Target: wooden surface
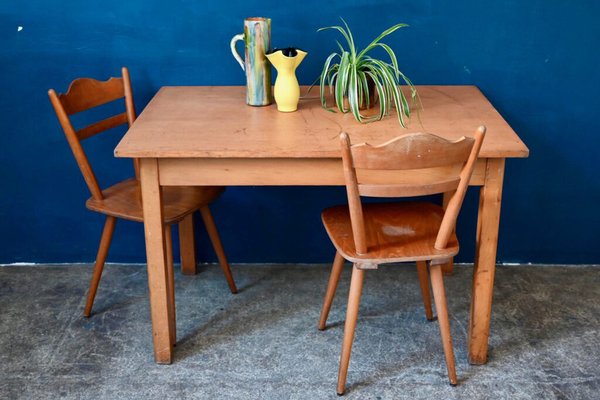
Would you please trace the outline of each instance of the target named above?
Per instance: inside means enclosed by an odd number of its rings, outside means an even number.
[[[148,165],[141,174],[144,210],[150,213],[163,211],[159,187],[178,185],[344,185],[344,178],[338,136],[341,131],[349,132],[354,143],[365,142],[380,144],[400,134],[420,131],[433,132],[449,140],[455,140],[462,136],[472,136],[474,126],[487,125],[487,135],[469,185],[482,186],[477,231],[477,256],[475,262],[469,336],[469,359],[471,363],[482,363],[486,361],[505,158],[528,157],[529,150],[478,89],[472,86],[418,86],[423,108],[420,113],[420,121],[413,117],[406,130],[401,128],[393,117],[371,124],[360,125],[349,115],[328,112],[322,109],[315,93],[302,100],[296,113],[279,113],[274,106],[256,108],[244,105],[244,87],[165,87],[160,90],[115,149],[115,156],[139,158]],[[164,234],[154,215],[150,224],[145,224],[150,286],[155,355],[157,362],[166,363],[172,361],[172,347],[169,343],[168,305],[164,253]],[[406,175],[400,179],[412,179]]]
[[[450,329],[450,324],[447,306],[447,302],[443,280],[441,265],[430,265],[430,277],[432,290],[434,298],[441,338],[445,356],[449,380],[451,385],[457,385],[457,378],[455,366],[455,360]]]
[[[114,185],[102,191],[103,199],[99,200],[92,197],[87,200],[86,205],[88,209],[104,214],[138,222],[143,222],[143,216],[139,182],[135,178],[131,178]],[[164,213],[165,223],[170,224],[180,221],[190,214],[219,197],[224,190],[223,187],[176,187],[163,188]]]
[[[474,263],[473,281],[469,328],[468,332],[469,338],[469,362],[473,364],[486,364],[490,325],[494,278],[495,274],[497,247],[505,163],[505,159],[493,159],[488,161],[485,186],[481,188],[476,235],[476,251]]]
[[[339,371],[338,375],[337,394],[341,396],[344,392],[352,347],[359,309],[364,279],[364,275],[365,271],[354,266],[353,267],[349,293],[343,340]]]
[[[134,166],[136,177],[118,183],[105,189],[101,189],[81,142],[90,137],[123,124],[132,125],[136,119],[131,83],[128,69],[124,67],[122,71],[122,78],[111,78],[106,81],[100,81],[89,78],[80,78],[73,81],[66,93],[58,94],[53,88],[48,91],[49,98],[87,185],[92,195],[86,203],[88,209],[107,215],[84,313],[89,318],[113,234],[116,217],[139,222],[144,222],[139,174],[139,160],[134,159]],[[173,345],[175,340],[174,288],[173,284],[171,232],[170,224],[183,220],[180,231],[181,241],[182,269],[188,273],[195,272],[195,252],[192,213],[201,208],[204,221],[210,220],[209,234],[214,245],[232,291],[237,291],[207,204],[217,198],[224,191],[223,187],[206,186],[202,187],[169,187],[162,189],[159,206],[167,234],[167,262],[170,273],[170,326],[167,330]],[[75,131],[69,116],[119,99],[124,99],[126,111]]]
[[[431,132],[451,140],[473,134],[474,126],[487,125],[488,135],[481,151],[481,157],[525,157],[529,154],[526,146],[476,87],[472,86],[417,86],[423,107],[420,113],[421,125],[416,117],[411,118],[406,129],[401,128],[394,116],[372,124],[359,124],[350,114],[332,113],[321,108],[316,89],[300,102],[298,111],[293,113],[279,113],[274,105],[263,107],[249,107],[245,105],[245,88],[236,87],[162,87],[117,147],[114,154],[118,157],[148,157],[271,158],[340,158],[338,136],[341,131],[348,132],[354,144],[363,141],[379,144],[403,133],[422,131]]]
[[[427,266],[434,296],[450,384],[457,385],[454,354],[441,265],[447,263],[458,251],[458,243],[455,233],[455,224],[486,133],[486,128],[482,125],[475,131],[474,138],[462,138],[455,141],[449,141],[432,134],[416,133],[402,135],[377,146],[361,143],[352,145],[348,133],[340,133],[340,141],[348,204],[328,208],[322,214],[322,220],[327,232],[337,251],[321,314],[319,328],[324,328],[339,277],[340,262],[338,255],[354,263],[354,270],[375,269],[381,264],[409,261],[416,261],[422,295],[427,319],[432,320]],[[355,278],[353,274],[347,312],[347,317],[338,380],[337,394],[343,393],[346,379],[361,290],[355,287]],[[398,184],[384,173],[391,170],[416,171],[457,166],[450,169],[453,173],[438,179],[425,179],[407,186]],[[362,203],[361,196],[378,197],[404,197],[442,192],[450,197],[445,207],[423,202]],[[366,178],[357,174],[360,170],[378,173]],[[453,183],[446,187],[447,182]]]
[[[436,249],[434,245],[438,234],[443,215],[443,209],[431,203],[419,202],[402,202],[400,203],[373,203],[363,204],[363,208],[367,252],[358,254],[354,243],[349,209],[346,205],[332,207],[325,210],[322,215],[323,222],[329,236],[337,250],[349,261],[360,264],[365,263],[373,264],[441,259],[446,259],[458,254],[458,242],[454,233],[445,249]]]

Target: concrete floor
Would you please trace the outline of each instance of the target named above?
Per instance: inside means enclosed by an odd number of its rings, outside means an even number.
[[[231,296],[218,266],[203,266],[198,276],[177,276],[178,341],[173,365],[157,365],[153,362],[145,266],[107,265],[91,319],[81,317],[91,265],[68,266],[0,266],[0,399],[185,399],[334,399],[350,268],[345,269],[326,332],[317,331],[316,325],[330,266],[319,265],[276,266],[244,265],[232,267],[241,293]],[[481,367],[467,364],[466,343],[472,266],[458,266],[454,275],[446,279],[460,386],[449,387],[437,323],[425,322],[414,265],[402,265],[367,272],[356,337],[348,377],[346,399],[417,399],[421,398],[508,399],[599,399],[600,391],[600,267],[571,267],[503,266],[498,268],[494,301],[489,363]]]

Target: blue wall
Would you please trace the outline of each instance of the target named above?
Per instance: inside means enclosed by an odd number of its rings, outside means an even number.
[[[286,5],[279,1],[231,1],[227,2],[110,0],[100,2],[32,0],[0,3],[0,118],[2,130],[0,143],[0,263],[93,261],[102,225],[102,216],[86,211],[83,205],[88,193],[48,101],[46,91],[51,87],[63,92],[74,77],[87,76],[104,79],[119,72],[122,65],[130,67],[138,110],[142,109],[161,85],[209,85],[244,84],[243,73],[229,52],[229,39],[241,30],[244,16],[268,16],[273,19],[272,36],[275,47],[294,45],[310,53],[298,72],[301,83],[310,83],[317,76],[325,56],[336,48],[334,32],[315,33],[316,28],[337,23],[340,15],[350,23],[360,46],[395,22],[406,22],[412,26],[396,33],[386,41],[399,53],[401,69],[418,84],[471,84],[479,86],[532,151],[529,159],[508,160],[498,256],[502,262],[600,263],[600,211],[600,177],[597,158],[600,130],[599,72],[600,1],[560,1],[544,0],[518,1],[337,1],[307,0]],[[345,200],[342,188],[230,188],[213,208],[230,259],[235,262],[326,262],[332,259],[333,251],[321,227],[319,213],[323,207]],[[90,141],[88,148],[102,182],[111,183],[130,174],[130,162],[110,157],[123,130]],[[125,222],[118,224],[109,261],[145,262],[142,226]],[[477,191],[471,189],[459,225],[463,248],[459,260],[472,261]],[[215,260],[201,231],[200,260]]]

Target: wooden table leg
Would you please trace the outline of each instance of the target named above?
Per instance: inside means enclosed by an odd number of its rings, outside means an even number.
[[[451,258],[449,262],[441,265],[442,271],[445,275],[449,275],[453,273],[453,258]],[[445,210],[448,204],[448,203],[455,192],[456,191],[452,191],[448,192],[443,193],[443,206],[444,210]]]
[[[144,221],[150,301],[155,361],[162,364],[169,364],[172,360],[171,326],[170,322],[173,318],[170,307],[167,284],[168,280],[166,264],[166,253],[164,236],[161,192],[159,184],[158,164],[156,159],[141,159],[140,171]]]
[[[480,191],[480,197],[476,239],[476,252],[474,265],[472,291],[468,345],[469,351],[469,363],[474,364],[484,364],[487,360],[488,344],[495,269],[502,193],[505,159],[488,159],[486,169],[485,182]]]
[[[194,233],[194,216],[193,213],[187,216],[178,223],[179,229],[180,257],[181,261],[181,270],[183,275],[192,275],[196,274],[196,253]]]

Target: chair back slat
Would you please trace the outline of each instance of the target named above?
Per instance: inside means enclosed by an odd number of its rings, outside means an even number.
[[[376,147],[366,143],[354,145],[351,149],[354,167],[360,169],[400,170],[407,169],[429,168],[464,162],[470,153],[474,140],[473,138],[464,137],[452,142],[435,135],[424,133],[411,133],[393,139]]]
[[[392,184],[388,185],[366,184],[359,185],[359,192],[361,196],[370,197],[386,198],[403,197],[409,197],[424,196],[434,194],[443,193],[455,190],[458,186],[460,180],[458,177],[447,181],[440,181],[429,184],[425,183],[421,185],[419,184]]]
[[[70,115],[96,107],[124,97],[125,95],[123,82],[123,78],[117,78],[113,77],[106,81],[100,81],[89,78],[80,78],[73,81],[69,87],[66,93],[59,95],[59,99],[64,108],[67,115]]]
[[[355,169],[357,176],[359,195],[369,197],[403,197],[422,196],[455,190],[459,182],[459,176],[463,163],[450,165],[427,168],[410,169],[400,170],[383,170]]]
[[[357,254],[364,254],[368,252],[361,200],[359,196],[376,197],[407,197],[454,192],[449,202],[436,239],[435,247],[439,249],[445,248],[455,227],[457,217],[465,195],[485,133],[485,127],[481,126],[477,130],[473,138],[463,137],[455,141],[450,141],[428,133],[414,133],[398,137],[378,146],[372,146],[366,143],[351,145],[349,136],[344,132],[340,136],[343,163],[353,235]]]
[[[81,129],[76,132],[79,140],[84,140],[97,134],[102,132],[119,126],[128,123],[128,119],[127,115],[124,111],[123,113],[116,115],[92,124],[86,127]]]
[[[122,78],[112,78],[103,82],[88,78],[80,78],[73,81],[65,94],[57,94],[52,88],[48,92],[49,98],[86,183],[94,199],[99,200],[103,199],[102,191],[86,154],[80,142],[99,133],[126,123],[130,126],[135,119],[135,112],[129,75],[127,68],[122,68]],[[125,112],[116,115],[92,124],[77,131],[73,127],[69,116],[121,98],[125,98]]]

